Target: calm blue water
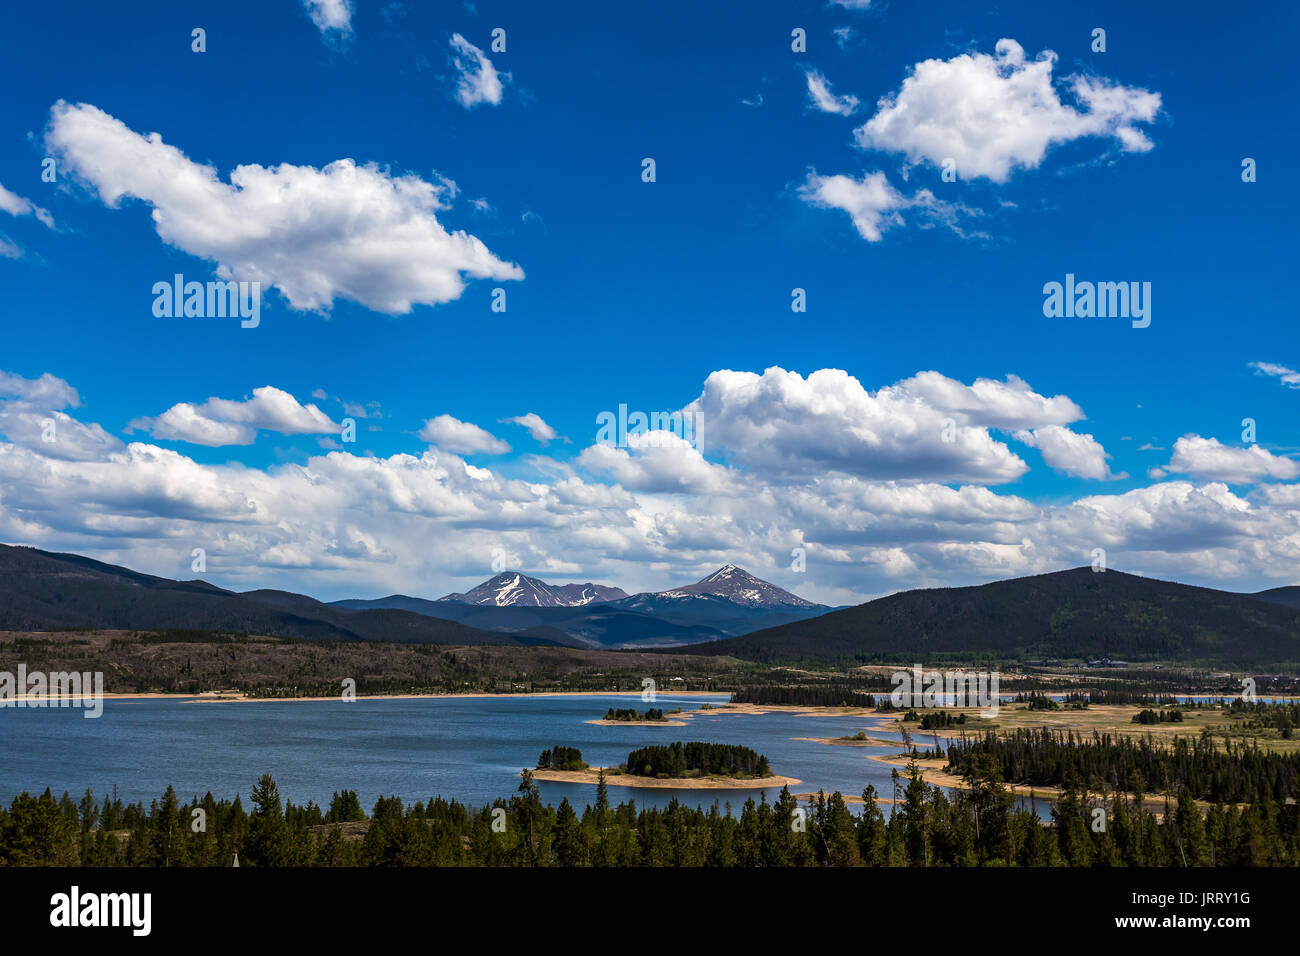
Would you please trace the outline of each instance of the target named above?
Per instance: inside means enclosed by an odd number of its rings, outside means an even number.
[[[899,735],[876,729],[878,718],[700,713],[682,727],[595,726],[584,722],[601,717],[609,706],[642,706],[637,696],[580,696],[231,703],[192,703],[172,699],[106,700],[100,719],[85,719],[80,709],[0,709],[0,798],[6,805],[21,791],[68,791],[77,799],[89,786],[99,798],[116,788],[122,800],[150,804],[171,783],[183,799],[208,792],[226,798],[248,794],[258,775],[272,773],[284,798],[326,806],[333,791],[354,788],[368,809],[380,795],[397,795],[409,802],[439,795],[478,805],[515,793],[521,768],[535,766],[539,751],[556,745],[577,746],[592,765],[617,765],[631,750],[648,744],[695,740],[744,745],[768,756],[775,772],[802,780],[793,792],[839,791],[856,796],[871,782],[883,796],[892,794],[889,766],[866,759],[890,749],[831,746],[790,738],[843,736],[861,730],[893,740]],[[610,787],[611,800],[664,806],[673,796],[694,805],[731,804],[738,810],[752,791],[668,791]],[[595,785],[540,782],[543,800],[557,805],[564,796],[578,808],[594,802]],[[694,712],[704,701],[725,702],[728,697],[659,697],[656,706]]]

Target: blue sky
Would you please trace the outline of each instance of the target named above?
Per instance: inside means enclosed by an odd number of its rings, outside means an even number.
[[[92,554],[163,575],[189,577],[192,548],[208,552],[207,578],[232,587],[286,586],[327,597],[458,590],[492,573],[492,557],[551,580],[592,579],[635,589],[681,584],[731,560],[812,598],[839,603],[913,586],[967,583],[1088,563],[1101,546],[1111,567],[1242,590],[1295,582],[1299,377],[1288,280],[1294,269],[1293,85],[1283,81],[1296,14],[1282,5],[1186,6],[1175,16],[1122,4],[819,3],[606,5],[264,2],[181,9],[165,4],[29,4],[5,13],[0,114],[0,273],[5,305],[0,387],[0,540]],[[216,276],[262,280],[261,324],[153,315],[154,282]],[[1066,277],[1151,284],[1151,322],[1043,316],[1043,285]],[[705,444],[594,448],[597,414],[618,408],[699,411]],[[936,445],[936,423],[951,419],[959,440]],[[358,441],[340,444],[337,425],[353,416]],[[535,433],[508,420],[532,413],[547,424]],[[806,549],[807,571],[791,570],[791,548]],[[792,289],[806,290],[807,312],[791,312]],[[1242,182],[1243,158],[1257,160],[1257,182]],[[232,171],[255,166],[260,174],[231,187]],[[44,158],[56,159],[57,182],[41,181]],[[191,51],[194,27],[206,30],[206,52]],[[491,311],[494,288],[506,290],[506,312]],[[941,177],[945,157],[957,158],[956,182]],[[791,50],[793,29],[806,31],[806,53]],[[656,181],[642,182],[643,158],[655,159]]]

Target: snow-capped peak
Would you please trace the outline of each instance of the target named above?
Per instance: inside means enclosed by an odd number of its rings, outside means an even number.
[[[745,570],[732,564],[727,564],[694,584],[658,593],[661,598],[682,599],[703,596],[719,597],[748,607],[787,607],[810,608],[816,605],[757,577]]]
[[[602,601],[617,600],[627,596],[621,589],[588,583],[580,584],[551,585],[541,580],[516,572],[502,572],[467,592],[449,594],[439,600],[476,605],[494,605],[500,607],[574,607]]]

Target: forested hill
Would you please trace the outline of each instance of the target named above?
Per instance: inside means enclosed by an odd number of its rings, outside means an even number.
[[[133,630],[186,629],[329,640],[381,640],[450,644],[521,644],[521,640],[402,610],[356,611],[329,606],[303,595],[267,590],[237,593],[198,580],[176,581],[141,573],[72,554],[57,554],[30,548],[0,545],[0,630],[115,629]]]
[[[933,660],[936,654],[994,654],[1002,657],[1109,658],[1133,662],[1152,661],[1200,662],[1270,669],[1300,661],[1300,610],[1246,595],[1150,579],[1110,570],[1098,573],[1088,567],[968,587],[912,590],[813,618],[681,650],[699,654],[724,654],[757,661],[850,659],[905,661]]]

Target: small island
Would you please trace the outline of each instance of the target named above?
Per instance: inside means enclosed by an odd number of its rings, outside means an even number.
[[[586,723],[606,726],[621,725],[686,726],[685,722],[681,720],[670,720],[662,709],[650,708],[643,713],[631,708],[623,708],[617,709],[610,707],[602,719],[586,721]],[[676,712],[680,714],[680,708]]]
[[[574,771],[582,771],[588,769],[588,764],[582,760],[581,751],[576,748],[556,746],[552,749],[543,750],[538,758],[537,769],[541,770]]]
[[[864,731],[859,731],[855,735],[830,738],[800,737],[791,739],[821,743],[828,745],[866,747],[897,747],[901,745],[900,741],[894,741],[882,738],[871,737]]]
[[[676,742],[669,745],[649,746],[630,752],[625,763],[609,768],[590,768],[576,748],[558,746],[542,752],[532,776],[537,780],[584,783],[604,783],[609,786],[681,789],[763,789],[799,784],[801,780],[774,774],[766,757],[746,747],[698,742]]]

